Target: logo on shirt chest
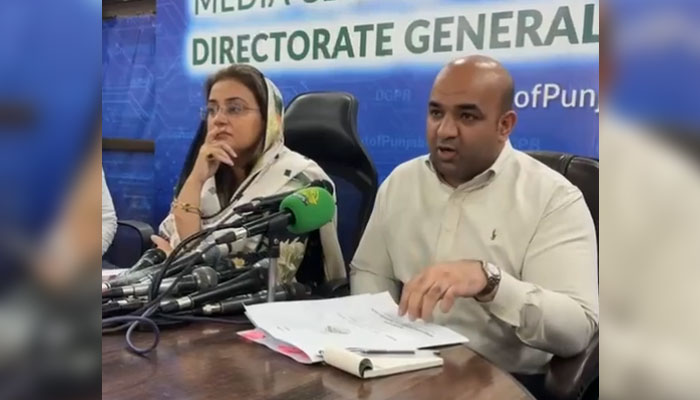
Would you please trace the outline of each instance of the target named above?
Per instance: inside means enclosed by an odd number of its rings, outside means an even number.
[[[490,240],[493,241],[496,239],[497,235],[497,230],[495,229],[494,228],[491,234]]]

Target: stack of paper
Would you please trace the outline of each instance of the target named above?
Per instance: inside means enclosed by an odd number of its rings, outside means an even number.
[[[359,295],[323,300],[280,302],[252,305],[245,308],[248,317],[258,329],[257,333],[241,332],[241,336],[248,337],[253,340],[302,362],[298,353],[295,358],[288,354],[290,347],[308,356],[309,362],[322,362],[322,350],[326,347],[357,348],[392,350],[415,349],[469,342],[467,338],[445,327],[420,321],[411,322],[405,317],[398,317],[398,307],[387,291],[383,293]]]

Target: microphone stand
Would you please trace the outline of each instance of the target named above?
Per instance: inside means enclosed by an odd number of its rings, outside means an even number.
[[[289,224],[289,216],[285,215],[281,215],[272,218],[268,223],[267,235],[266,236],[268,240],[268,256],[269,260],[268,275],[267,302],[270,303],[275,301],[275,289],[277,284],[278,266],[278,260],[280,256],[280,241]]]

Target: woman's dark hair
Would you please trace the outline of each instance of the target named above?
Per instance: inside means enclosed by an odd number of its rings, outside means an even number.
[[[220,70],[206,80],[204,87],[205,102],[208,99],[213,86],[220,81],[231,79],[243,84],[253,93],[262,118],[263,133],[267,125],[267,106],[268,102],[267,89],[263,74],[258,70],[250,65],[236,64]],[[178,196],[183,185],[193,168],[200,148],[204,142],[207,132],[207,120],[202,120],[189,150],[175,190],[175,196]],[[229,168],[219,168],[215,175],[217,192],[222,208],[227,206],[237,187],[242,182],[236,182],[232,172]]]

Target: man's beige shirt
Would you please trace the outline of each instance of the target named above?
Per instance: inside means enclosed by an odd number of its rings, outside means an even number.
[[[434,321],[468,336],[470,347],[508,371],[523,373],[540,373],[553,355],[570,356],[584,350],[598,327],[597,247],[593,221],[581,192],[561,175],[527,155],[513,149],[508,142],[495,163],[486,171],[456,188],[449,186],[438,177],[427,155],[417,158],[398,166],[379,188],[373,212],[351,265],[351,287],[353,293],[389,291],[398,302],[402,285],[426,268],[435,263],[468,259],[485,260],[499,267],[504,275],[493,302],[480,303],[470,298],[459,298],[449,313],[434,312]]]

